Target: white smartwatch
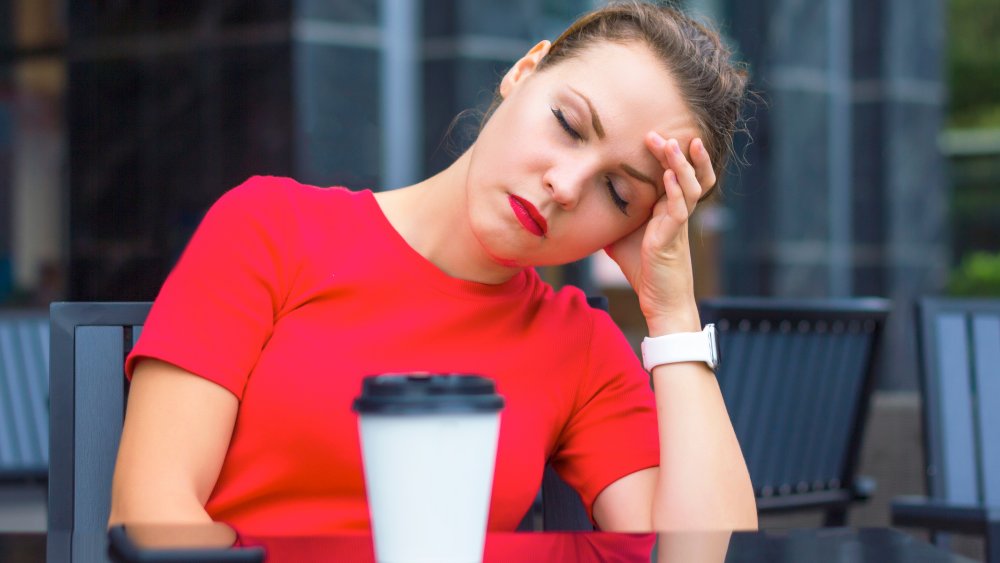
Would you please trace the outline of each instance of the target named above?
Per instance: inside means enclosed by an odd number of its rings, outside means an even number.
[[[715,324],[707,324],[702,332],[670,334],[656,337],[645,337],[641,344],[643,363],[646,370],[651,371],[654,367],[665,364],[696,361],[705,362],[712,371],[717,370],[720,360]]]

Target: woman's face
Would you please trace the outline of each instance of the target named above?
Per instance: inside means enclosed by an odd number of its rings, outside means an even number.
[[[643,141],[648,132],[655,131],[667,139],[676,138],[685,149],[698,134],[694,121],[664,65],[642,44],[601,43],[542,71],[536,71],[537,62],[548,49],[543,42],[521,59],[504,78],[500,88],[503,99],[471,149],[467,187],[470,222],[475,235],[487,253],[500,264],[523,266],[562,264],[583,258],[644,226],[655,203],[663,193],[663,169]]]

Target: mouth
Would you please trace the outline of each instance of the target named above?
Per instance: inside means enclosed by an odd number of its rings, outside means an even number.
[[[524,228],[533,234],[540,237],[544,236],[547,231],[547,222],[544,216],[528,201],[510,194],[509,201],[511,206],[517,218]]]

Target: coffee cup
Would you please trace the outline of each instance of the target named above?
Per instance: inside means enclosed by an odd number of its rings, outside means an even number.
[[[364,474],[376,559],[386,563],[422,562],[465,563],[482,561],[499,432],[500,414],[504,403],[491,380],[472,374],[388,374],[366,377],[352,408],[358,413]]]

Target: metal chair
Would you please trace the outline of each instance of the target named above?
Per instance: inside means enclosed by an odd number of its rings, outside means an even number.
[[[721,361],[716,374],[750,473],[760,514],[805,510],[824,510],[826,526],[845,526],[848,507],[854,501],[868,499],[874,488],[874,482],[856,475],[863,433],[875,378],[874,359],[889,310],[889,301],[879,299],[787,300],[772,298],[728,298],[707,300],[700,303],[702,322],[717,324]]]
[[[948,539],[938,531],[981,535],[985,538],[986,561],[1000,563],[1000,299],[962,299],[924,298],[918,304],[919,331],[918,336],[923,405],[924,436],[928,497],[899,497],[891,505],[893,525],[932,529],[935,542],[945,548]]]
[[[48,562],[106,562],[105,532],[110,509],[111,480],[123,421],[127,387],[123,369],[125,357],[138,337],[150,307],[150,303],[53,303],[50,308],[51,336],[49,478],[48,527],[46,553]]]

